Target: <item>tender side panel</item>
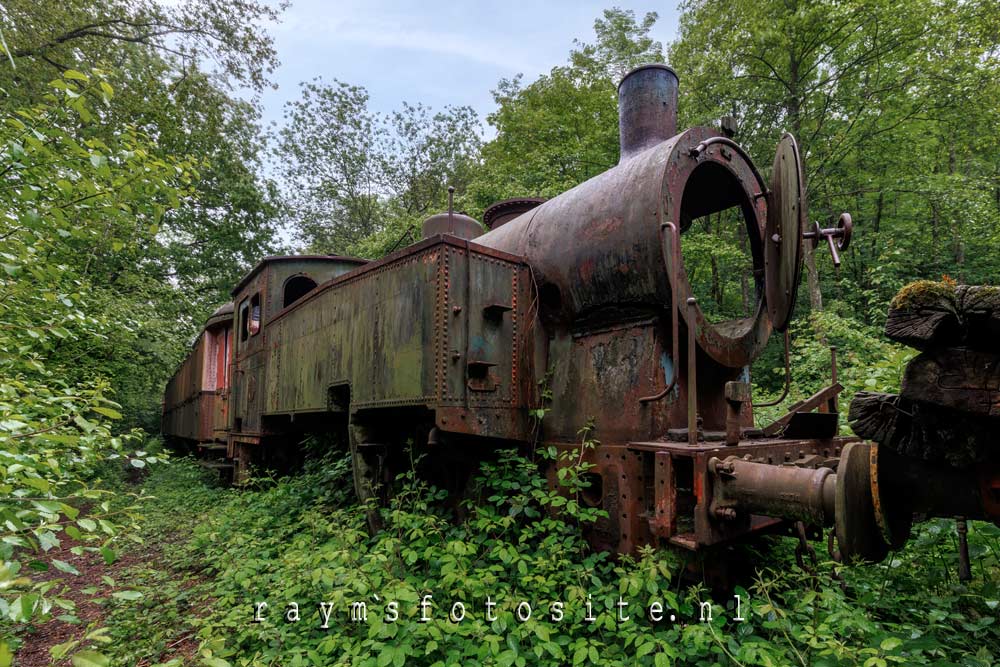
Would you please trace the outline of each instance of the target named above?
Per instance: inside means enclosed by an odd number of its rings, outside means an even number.
[[[443,429],[480,435],[516,439],[527,434],[526,385],[528,374],[524,344],[529,281],[526,268],[516,262],[449,241],[429,244],[350,276],[311,296],[267,325],[266,367],[260,374],[269,379],[263,407],[265,416],[348,409],[342,399],[349,394],[351,411],[421,404],[451,414],[438,420]]]
[[[517,330],[522,325],[524,304],[518,302],[520,269],[517,264],[472,251],[451,247],[447,251],[446,278],[447,302],[444,309],[447,320],[446,335],[441,346],[446,378],[445,393],[440,397],[441,403],[502,407],[513,407],[519,403],[518,371],[521,334]]]
[[[266,415],[328,410],[331,387],[349,384],[352,405],[357,408],[429,403],[434,399],[435,365],[434,331],[440,249],[432,247],[417,253],[410,254],[325,290],[284,315],[269,327],[268,335],[271,345],[267,374],[271,381],[265,404]]]
[[[533,370],[526,342],[529,338],[530,304],[530,276],[526,267],[519,263],[487,252],[479,252],[473,244],[468,249],[451,246],[447,250],[442,289],[448,297],[441,302],[442,336],[438,344],[441,381],[437,426],[445,431],[505,439],[526,439],[530,430],[527,408],[532,396]]]

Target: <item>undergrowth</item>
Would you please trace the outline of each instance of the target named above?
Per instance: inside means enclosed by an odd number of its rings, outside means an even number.
[[[834,563],[819,563],[815,576],[796,567],[790,539],[764,544],[757,578],[739,589],[743,622],[738,622],[732,596],[713,600],[703,587],[680,583],[678,557],[666,551],[644,550],[638,557],[617,559],[590,550],[580,536],[579,524],[594,520],[594,511],[549,490],[537,465],[513,452],[504,452],[497,461],[483,464],[477,497],[459,522],[446,513],[442,492],[409,475],[390,507],[383,509],[386,530],[371,538],[352,492],[349,460],[332,453],[293,478],[256,480],[254,490],[233,491],[207,483],[193,463],[185,460],[154,466],[146,481],[145,542],[160,545],[158,560],[133,568],[129,581],[144,597],[127,605],[114,605],[103,620],[113,641],[97,647],[119,665],[157,664],[181,641],[197,642],[192,656],[159,664],[250,665],[518,665],[851,665],[885,667],[889,664],[987,666],[1000,656],[1000,630],[996,625],[999,529],[978,523],[971,532],[975,580],[965,586],[955,579],[953,523],[942,520],[923,525],[909,547],[880,565],[839,569],[846,583],[844,590],[832,577]],[[653,623],[647,609],[658,603],[664,620]]]

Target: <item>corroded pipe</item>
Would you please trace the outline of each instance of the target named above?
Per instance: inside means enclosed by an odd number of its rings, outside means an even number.
[[[803,468],[792,466],[779,466],[749,461],[736,457],[729,457],[724,460],[714,457],[708,461],[708,470],[713,473],[713,503],[715,516],[724,516],[729,508],[740,512],[801,521],[814,525],[829,525],[834,522],[837,475],[829,468]]]

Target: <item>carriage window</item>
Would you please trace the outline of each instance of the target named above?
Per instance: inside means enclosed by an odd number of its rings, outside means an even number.
[[[250,302],[249,333],[250,336],[256,335],[259,332],[261,324],[261,311],[260,294],[258,293],[252,297]]]
[[[283,294],[283,307],[287,307],[304,296],[318,285],[317,283],[309,277],[302,275],[298,275],[290,278],[285,282]]]
[[[256,293],[251,299],[243,301],[240,306],[240,343],[246,342],[248,338],[258,333],[260,329],[261,319],[260,293]]]

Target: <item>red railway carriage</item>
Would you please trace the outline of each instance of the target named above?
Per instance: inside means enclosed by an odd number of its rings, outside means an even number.
[[[231,303],[221,307],[210,316],[194,344],[190,353],[168,382],[164,396],[161,429],[164,434],[196,444],[217,442],[226,443],[228,431],[228,392],[230,384],[232,341],[233,307]]]

